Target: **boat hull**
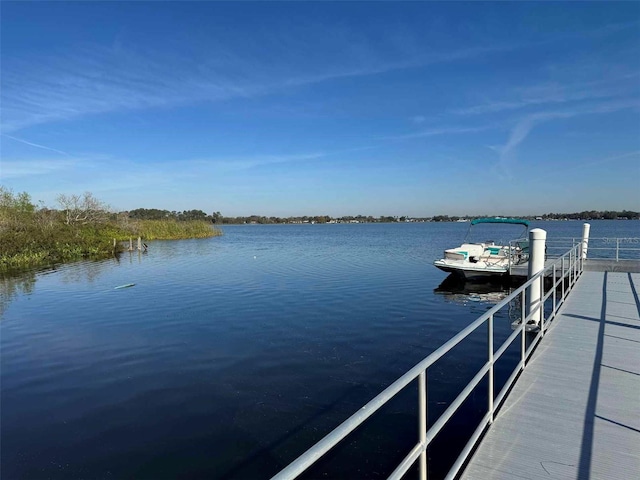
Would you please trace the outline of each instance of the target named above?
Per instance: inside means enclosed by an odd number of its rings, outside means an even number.
[[[508,274],[508,266],[501,267],[481,265],[470,263],[458,263],[448,262],[441,260],[439,260],[433,263],[439,269],[448,273],[452,273],[464,279],[481,279],[498,278]]]

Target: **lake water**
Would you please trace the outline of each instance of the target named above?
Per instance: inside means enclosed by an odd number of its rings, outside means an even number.
[[[124,253],[119,259],[76,263],[2,279],[0,291],[2,478],[139,478],[269,478],[420,360],[433,351],[501,299],[508,289],[500,286],[462,288],[441,283],[447,276],[432,265],[445,248],[459,245],[469,226],[463,223],[227,226],[222,237],[198,240],[149,242],[149,253]],[[308,473],[310,478],[385,478],[417,440],[416,388],[409,388]],[[486,341],[483,330],[457,347],[429,372],[429,419],[442,412],[484,360]],[[429,451],[432,479],[445,473],[485,408],[484,390],[480,386]],[[591,223],[591,237],[640,237],[640,221],[595,221]],[[549,232],[549,237],[580,237],[583,222],[532,222]],[[511,332],[509,315],[496,319],[496,334],[503,339]],[[500,379],[517,359],[516,351],[508,353]],[[131,288],[113,289],[134,282]]]

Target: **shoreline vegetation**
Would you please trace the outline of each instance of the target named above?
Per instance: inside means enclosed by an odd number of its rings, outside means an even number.
[[[60,209],[51,209],[42,205],[36,206],[26,192],[15,194],[10,190],[0,185],[0,273],[33,267],[49,265],[85,258],[106,258],[126,250],[130,240],[140,237],[143,241],[203,238],[222,235],[219,225],[246,224],[305,224],[360,223],[439,222],[465,222],[479,217],[438,215],[431,217],[385,216],[375,217],[363,215],[336,217],[325,215],[280,218],[254,215],[245,217],[223,217],[219,211],[208,215],[199,209],[182,212],[141,208],[125,212],[114,213],[107,206],[88,192],[82,195],[59,195],[57,199]],[[640,220],[640,213],[633,211],[592,211],[568,214],[550,213],[538,216],[524,216],[520,218],[535,220],[596,220],[601,219]]]
[[[119,254],[127,248],[130,239],[159,240],[202,238],[222,235],[221,230],[213,225],[209,218],[197,218],[185,211],[179,216],[153,220],[130,218],[128,212],[114,213],[109,211],[108,207],[90,194],[65,196],[58,196],[59,210],[35,206],[27,193],[15,194],[0,185],[0,273],[21,270],[33,267],[51,265],[79,259],[99,259]]]

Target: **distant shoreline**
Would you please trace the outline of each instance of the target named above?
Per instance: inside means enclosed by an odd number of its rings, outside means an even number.
[[[296,217],[288,218],[268,218],[264,217],[257,220],[230,221],[225,217],[223,221],[214,225],[219,226],[244,225],[303,225],[326,224],[362,224],[383,223],[387,224],[416,223],[468,223],[477,218],[487,218],[483,216],[461,218],[455,217],[451,217],[435,220],[431,217],[427,218],[409,218],[389,220],[382,220],[374,218],[341,219],[321,220],[301,220]],[[630,216],[610,218],[603,218],[581,217],[576,218],[568,217],[536,217],[528,216],[516,217],[531,221],[547,221],[551,222],[564,221],[589,221],[608,220],[621,221],[640,220],[640,215]]]

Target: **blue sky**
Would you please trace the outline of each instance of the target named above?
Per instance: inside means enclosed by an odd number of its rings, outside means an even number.
[[[17,192],[26,191],[53,208],[57,194],[91,192],[117,210],[138,208],[197,209],[229,215],[402,215],[529,214],[614,209],[640,209],[640,3],[604,3],[238,2],[1,2],[1,135],[0,184]]]

